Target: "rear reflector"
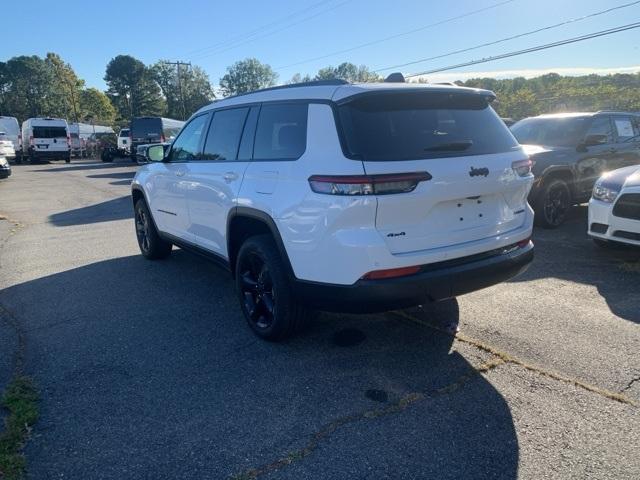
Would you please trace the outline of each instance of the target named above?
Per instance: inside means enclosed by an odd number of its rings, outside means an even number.
[[[312,190],[317,193],[335,195],[344,195],[348,196],[357,195],[381,195],[388,194],[407,193],[413,191],[420,182],[431,180],[432,176],[427,172],[412,172],[410,173],[370,175],[354,175],[350,176],[330,175],[313,175],[308,179]]]
[[[361,279],[369,280],[382,279],[386,279],[406,276],[415,274],[419,272],[421,267],[419,266],[412,266],[406,267],[392,269],[372,271],[364,275]]]

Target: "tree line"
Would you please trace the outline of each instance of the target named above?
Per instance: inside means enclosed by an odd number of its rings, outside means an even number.
[[[21,120],[36,116],[54,116],[82,122],[93,121],[98,124],[125,126],[133,116],[159,115],[184,120],[198,109],[216,98],[213,86],[207,74],[201,67],[182,65],[181,69],[163,59],[149,66],[129,55],[119,55],[109,61],[105,71],[106,92],[86,87],[84,80],[79,78],[70,64],[65,62],[58,54],[49,53],[43,58],[36,56],[17,56],[0,63],[0,115],[11,115]],[[590,111],[608,109],[617,110],[640,111],[640,74],[593,75],[569,77],[553,73],[530,79],[520,78],[506,79],[479,78],[455,83],[459,85],[493,90],[499,99],[493,105],[501,116],[517,119],[538,114],[565,111]],[[218,96],[226,97],[276,85],[280,79],[270,66],[252,57],[230,65],[219,82]],[[351,82],[369,82],[382,81],[383,77],[366,66],[345,62],[335,67],[331,66],[320,69],[314,76],[297,74],[281,83],[289,84],[315,80],[342,79]],[[424,78],[410,81],[427,82]]]

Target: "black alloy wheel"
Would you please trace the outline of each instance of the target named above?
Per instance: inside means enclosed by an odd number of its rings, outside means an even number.
[[[243,306],[249,321],[253,323],[258,329],[266,329],[273,325],[276,307],[274,286],[268,266],[262,258],[255,252],[251,252],[250,254],[244,257],[239,273],[240,277]]]

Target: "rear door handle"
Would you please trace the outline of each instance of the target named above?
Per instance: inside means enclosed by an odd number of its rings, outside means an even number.
[[[223,175],[223,179],[228,183],[229,183],[237,179],[238,178],[238,174],[235,172],[227,172]]]

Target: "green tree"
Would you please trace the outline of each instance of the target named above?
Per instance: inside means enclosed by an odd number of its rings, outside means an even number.
[[[42,58],[35,56],[20,56],[11,58],[4,64],[2,85],[3,95],[3,114],[14,116],[22,120],[31,117],[45,115],[57,115],[61,113],[56,111],[53,90],[53,81],[51,72]]]
[[[288,84],[293,84],[307,82],[312,81],[313,79],[310,75],[306,74],[303,77],[300,73],[296,73],[291,77],[292,78],[285,83]]]
[[[336,67],[329,66],[319,70],[315,77],[316,80],[342,79],[349,82],[356,83],[374,82],[381,81],[383,78],[376,73],[369,70],[369,68],[364,65],[357,66],[354,64],[348,62],[344,62]]]
[[[76,122],[80,121],[80,97],[82,89],[84,85],[84,81],[78,78],[71,66],[63,61],[61,57],[57,54],[48,52],[44,61],[50,73],[51,83],[50,106],[56,114],[72,121]]]
[[[108,96],[103,92],[95,88],[89,88],[82,91],[80,95],[80,107],[79,109],[81,121],[92,117],[96,124],[109,125],[113,125],[116,118],[116,111]]]
[[[150,68],[154,79],[158,84],[166,101],[167,109],[165,114],[169,117],[184,120],[201,107],[211,102],[215,97],[208,75],[198,66],[189,67],[181,65],[179,78],[176,66],[159,61]]]
[[[220,86],[224,96],[241,94],[268,87],[275,85],[278,77],[269,65],[263,64],[254,58],[249,58],[238,62],[227,68],[227,73],[220,79]]]
[[[128,119],[135,116],[160,115],[164,113],[165,104],[160,92],[160,88],[154,80],[151,71],[140,61],[128,55],[119,55],[111,60],[107,65],[105,79],[108,87],[107,94],[113,103],[121,119]]]

